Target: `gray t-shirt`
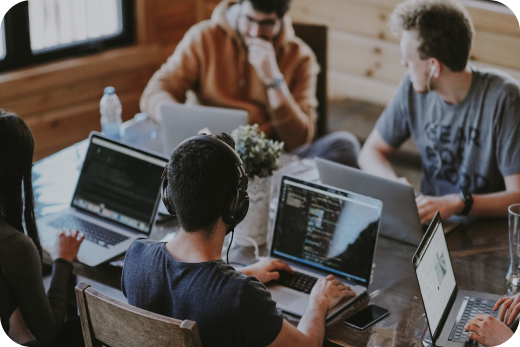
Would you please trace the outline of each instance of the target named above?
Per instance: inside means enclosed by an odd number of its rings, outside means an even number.
[[[510,76],[497,70],[473,70],[473,80],[467,97],[458,105],[449,105],[436,93],[418,94],[413,89],[409,74],[404,78],[395,95],[376,124],[376,128],[382,137],[390,146],[397,148],[411,136],[420,151],[423,169],[421,192],[426,195],[441,196],[462,191],[477,194],[505,191],[504,177],[520,172],[520,84]]]
[[[277,337],[282,329],[283,317],[265,286],[256,279],[235,270],[220,260],[200,263],[189,263],[179,262],[168,253],[164,243],[150,240],[136,240],[130,247],[126,255],[122,278],[122,290],[131,305],[159,314],[178,319],[188,319],[197,322],[202,345],[206,347],[234,347],[264,347],[270,345]]]

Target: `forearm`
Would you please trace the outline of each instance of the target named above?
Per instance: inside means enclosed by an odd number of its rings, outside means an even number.
[[[358,162],[362,170],[377,176],[393,180],[399,179],[398,178],[389,161],[388,157],[376,150],[372,148],[368,148],[365,146],[361,150]]]
[[[520,191],[505,191],[482,195],[473,195],[474,202],[471,210],[469,214],[470,216],[489,217],[506,217],[508,214],[508,207],[513,204],[520,203]]]
[[[309,304],[305,313],[299,323],[297,329],[307,336],[309,342],[308,346],[322,346],[325,338],[325,327],[327,311],[328,309],[326,300],[322,300],[321,302],[316,302],[312,299]]]
[[[269,106],[271,110],[272,123],[279,139],[285,143],[285,147],[289,150],[293,150],[311,141],[314,135],[315,129],[315,110],[308,109],[308,113],[304,112],[300,106],[295,100],[285,83],[279,88],[268,88],[267,93],[269,102]]]

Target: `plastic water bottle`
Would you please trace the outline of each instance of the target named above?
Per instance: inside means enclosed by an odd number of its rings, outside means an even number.
[[[122,111],[121,103],[115,92],[115,87],[106,87],[104,90],[104,94],[100,102],[101,124],[102,132],[109,137],[117,139],[120,139],[120,129],[122,121],[121,115]]]

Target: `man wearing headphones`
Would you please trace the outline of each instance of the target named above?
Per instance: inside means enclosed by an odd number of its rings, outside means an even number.
[[[397,6],[392,15],[391,22],[395,33],[402,33],[401,42],[402,63],[408,70],[394,97],[387,106],[361,151],[359,163],[364,170],[383,177],[408,182],[403,178],[398,178],[388,160],[410,136],[419,149],[422,158],[423,176],[420,195],[416,200],[422,223],[430,221],[438,210],[445,219],[455,214],[488,217],[501,217],[507,215],[508,206],[520,200],[520,87],[517,81],[501,71],[476,69],[468,65],[474,34],[474,30],[470,16],[463,6],[455,0],[409,0]]]
[[[327,310],[337,304],[342,298],[355,295],[350,289],[332,276],[319,280],[313,288],[309,305],[297,328],[284,320],[263,283],[279,279],[279,271],[294,272],[289,266],[280,260],[265,260],[244,268],[239,273],[220,259],[225,236],[246,216],[249,203],[247,192],[247,177],[240,159],[233,149],[234,141],[228,134],[195,136],[180,144],[173,153],[163,175],[163,200],[169,212],[177,217],[181,227],[175,239],[167,243],[148,240],[137,240],[130,247],[126,256],[122,280],[122,289],[130,304],[149,311],[178,319],[196,321],[203,346],[323,346]]]

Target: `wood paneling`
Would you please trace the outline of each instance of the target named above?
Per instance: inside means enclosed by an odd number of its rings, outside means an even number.
[[[329,25],[329,64],[330,74],[329,86],[330,98],[351,97],[386,105],[406,70],[400,64],[401,57],[398,37],[391,32],[388,22],[393,9],[402,0],[322,0],[318,2],[311,0],[293,0],[290,13],[294,22]],[[478,67],[497,68],[510,74],[520,80],[520,62],[517,58],[520,53],[520,29],[517,19],[507,7],[497,4],[471,0],[461,0],[472,16],[476,30],[475,44],[472,56],[472,64]]]

